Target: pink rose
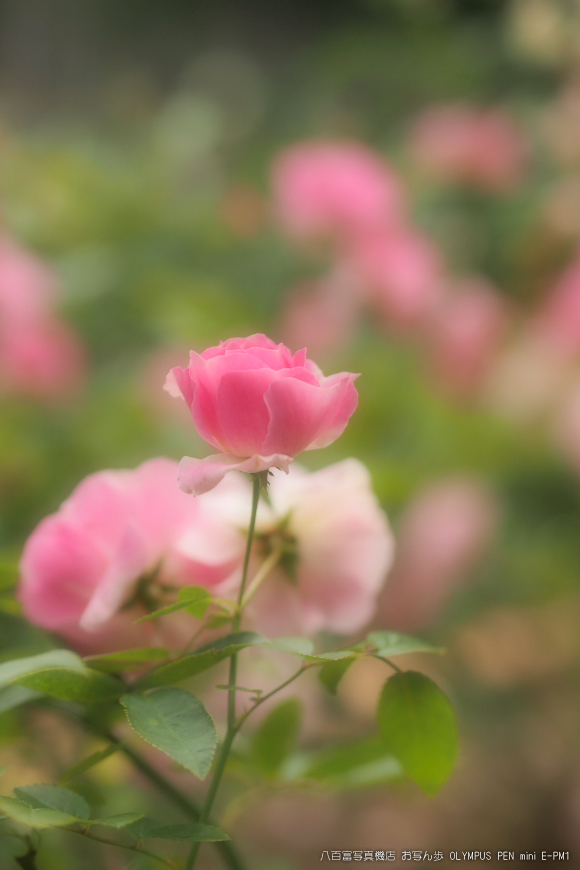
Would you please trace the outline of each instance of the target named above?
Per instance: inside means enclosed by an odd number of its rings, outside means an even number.
[[[407,228],[400,228],[396,230],[376,231],[360,237],[347,249],[345,263],[362,292],[384,316],[388,324],[403,327],[414,326],[431,313],[438,299],[439,288],[443,271],[443,258],[436,245],[418,231]]]
[[[453,393],[463,395],[468,394],[480,388],[489,374],[506,332],[508,321],[507,303],[486,279],[474,277],[456,283],[437,311],[430,325],[429,344],[430,365],[434,375],[441,384]]]
[[[528,143],[510,115],[499,109],[483,109],[465,104],[459,103],[429,108],[416,121],[411,131],[410,148],[418,164],[435,177],[447,182],[457,182],[470,185],[493,192],[504,192],[511,189],[521,180],[528,154]]]
[[[467,478],[450,478],[434,483],[420,492],[405,512],[398,530],[398,547],[397,558],[381,609],[381,622],[396,630],[419,631],[433,623],[443,609],[453,591],[466,577],[490,541],[497,525],[498,507],[492,496],[478,481]]]
[[[134,627],[133,621],[146,612],[145,603],[163,605],[164,586],[200,585],[210,588],[227,588],[239,573],[245,540],[233,523],[228,523],[223,499],[235,502],[236,482],[222,486],[222,500],[217,504],[209,498],[203,503],[189,498],[176,487],[177,463],[160,457],[149,461],[132,471],[105,471],[90,475],[81,482],[56,513],[42,520],[26,543],[22,557],[19,596],[26,616],[31,622],[63,636],[81,650],[92,651],[142,644],[156,628],[152,623]]]
[[[86,365],[83,345],[76,333],[57,318],[46,319],[42,321],[15,325],[11,329],[7,323],[5,329],[0,328],[0,385],[9,392],[23,393],[35,397],[49,398],[66,396],[77,391],[84,379]]]
[[[374,227],[398,222],[404,209],[405,198],[401,182],[387,162],[364,146],[356,143],[326,142],[307,142],[290,147],[279,155],[273,166],[273,183],[275,206],[282,226],[291,236],[303,239],[329,235],[348,236]]]
[[[0,236],[0,321],[8,321],[12,324],[38,322],[51,313],[57,296],[58,281],[56,275],[42,260],[19,245],[14,239],[5,234]]]
[[[244,338],[234,338],[206,350],[201,355],[191,351],[189,368],[172,368],[165,386],[173,395],[184,397],[200,435],[221,453],[200,460],[186,457],[180,462],[179,479],[183,491],[198,495],[212,489],[230,469],[255,473],[275,466],[287,470],[294,457],[303,451],[328,446],[341,435],[357,405],[358,395],[353,383],[357,375],[345,372],[325,378],[317,366],[306,357],[306,349],[293,354],[282,344],[277,345],[264,335],[259,334]]]
[[[573,260],[559,277],[547,298],[536,315],[533,327],[539,340],[546,345],[555,356],[564,359],[580,355],[580,249]]]
[[[323,630],[345,634],[359,630],[370,620],[375,610],[377,596],[385,580],[393,559],[394,541],[388,522],[373,492],[369,472],[363,464],[354,459],[348,459],[311,474],[295,464],[287,477],[275,470],[270,485],[271,509],[264,505],[257,519],[257,535],[276,539],[282,536],[288,549],[288,557],[266,578],[249,607],[248,614],[258,628],[270,636],[301,633],[311,634]]]
[[[306,346],[318,356],[327,356],[349,344],[353,337],[354,330],[359,316],[357,295],[351,291],[351,287],[344,287],[339,274],[332,274],[327,278],[315,282],[303,283],[291,289],[282,310],[280,327],[281,335],[287,345],[300,347]]]

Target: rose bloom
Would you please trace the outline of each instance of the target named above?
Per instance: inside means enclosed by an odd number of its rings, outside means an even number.
[[[417,230],[402,228],[392,231],[376,231],[357,238],[345,251],[345,268],[351,272],[353,283],[358,286],[359,293],[368,299],[383,316],[388,325],[403,328],[414,326],[424,320],[433,310],[438,299],[443,269],[443,258],[437,246]]]
[[[133,626],[134,620],[166,602],[166,586],[201,585],[213,590],[228,590],[236,578],[244,551],[244,539],[232,521],[228,522],[228,511],[234,510],[236,517],[240,510],[226,480],[218,503],[209,495],[203,502],[189,498],[177,487],[177,463],[160,457],[146,462],[134,470],[97,472],[83,480],[55,514],[43,519],[28,539],[22,556],[19,596],[26,617],[35,624],[60,635],[84,653],[144,644],[158,628],[156,622]],[[181,637],[168,632],[161,639],[168,645],[179,644]]]
[[[26,324],[43,319],[52,312],[57,296],[58,281],[56,275],[42,260],[23,248],[6,233],[0,236],[0,321],[12,324]]]
[[[410,149],[417,163],[431,175],[445,182],[462,183],[495,193],[508,191],[518,184],[522,176],[528,154],[528,146],[522,134],[508,113],[499,109],[483,109],[465,104],[459,103],[429,108],[416,120],[411,130]]]
[[[287,470],[294,458],[303,451],[329,446],[341,435],[357,405],[358,395],[353,383],[357,375],[344,372],[328,377],[306,356],[306,349],[293,354],[282,344],[277,345],[264,335],[259,334],[244,338],[233,338],[200,354],[191,351],[189,367],[172,368],[165,386],[172,395],[183,397],[191,411],[198,433],[221,453],[200,460],[186,457],[180,462],[179,479],[183,491],[198,495],[211,489],[231,470],[255,473],[275,466]]]
[[[545,344],[555,356],[568,359],[580,354],[580,250],[578,250],[573,260],[559,277],[535,316],[532,328],[538,340]]]
[[[480,388],[489,372],[507,328],[507,305],[493,286],[484,278],[473,277],[456,283],[437,310],[429,327],[428,350],[430,368],[437,381],[454,394],[463,395],[472,393]]]
[[[341,237],[363,232],[373,227],[397,223],[405,208],[405,197],[401,181],[385,160],[361,144],[345,142],[306,142],[291,147],[282,152],[274,162],[272,177],[275,209],[282,227],[292,238],[307,239],[329,236]]]
[[[498,509],[494,498],[478,481],[467,478],[451,478],[436,482],[420,492],[405,512],[398,530],[398,549],[396,563],[381,606],[381,622],[396,630],[420,631],[433,623],[442,611],[452,593],[464,580],[490,542],[497,525]]]
[[[313,634],[321,630],[345,634],[357,631],[369,621],[375,610],[377,596],[383,585],[393,559],[394,541],[387,519],[373,492],[369,472],[363,464],[354,459],[348,459],[312,473],[295,464],[287,476],[277,470],[273,472],[269,488],[271,507],[262,503],[256,526],[256,551],[263,556],[275,547],[281,547],[282,555],[279,563],[264,581],[249,606],[248,616],[257,628],[268,636],[291,634]]]

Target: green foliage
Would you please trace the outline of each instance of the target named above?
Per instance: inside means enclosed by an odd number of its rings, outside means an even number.
[[[134,730],[145,740],[168,755],[180,764],[200,778],[204,778],[209,771],[217,743],[217,735],[214,722],[201,701],[189,692],[178,688],[160,688],[148,694],[135,694],[125,695],[121,700],[126,710],[127,717]]]
[[[161,826],[149,831],[145,836],[150,839],[159,839],[190,842],[216,842],[228,840],[229,836],[224,832],[215,826],[198,823],[199,824],[181,824]]]
[[[167,606],[153,612],[137,620],[138,623],[159,618],[181,610],[184,610],[191,615],[199,619],[203,619],[208,608],[212,601],[212,598],[208,590],[202,587],[190,586],[179,589],[178,598],[178,602]]]
[[[284,761],[294,748],[300,729],[302,714],[301,703],[295,699],[288,699],[277,706],[261,724],[253,738],[250,756],[259,770],[266,776],[275,776],[278,772]]]
[[[96,751],[86,758],[73,765],[60,776],[60,783],[62,784],[84,773],[108,758],[113,754],[119,750],[119,745],[112,744],[103,749]]]
[[[159,647],[152,647],[150,648],[140,648],[130,649],[102,655],[87,656],[84,660],[86,665],[92,669],[107,672],[117,673],[121,671],[138,667],[143,664],[168,658],[169,654],[166,649]]]
[[[139,680],[136,685],[139,690],[147,689],[177,683],[202,673],[225,659],[249,646],[263,645],[268,643],[267,639],[258,633],[246,631],[228,635],[221,639],[205,646],[196,651],[158,668]]]
[[[55,785],[45,784],[39,784],[14,789],[14,795],[20,800],[34,808],[55,810],[73,817],[78,820],[87,821],[90,816],[90,808],[87,802],[75,792],[67,788]]]
[[[323,665],[318,674],[320,682],[333,694],[336,694],[339,684],[346,672],[355,661],[355,657],[345,657],[335,661],[330,661]]]
[[[40,670],[17,677],[13,682],[32,690],[63,700],[68,700],[86,704],[97,703],[118,698],[124,693],[125,687],[123,683],[106,674],[87,668],[83,670],[61,667],[54,667]]]
[[[454,766],[458,749],[457,729],[454,712],[448,699],[433,681],[418,672],[395,673],[384,685],[378,706],[378,724],[384,747],[400,762],[408,776],[412,779],[429,795],[434,795],[447,780]]]
[[[327,786],[335,788],[358,788],[399,779],[404,776],[404,771],[399,761],[387,750],[379,738],[367,739],[348,742],[305,757],[294,773],[295,777],[316,780]]]
[[[407,635],[389,631],[374,631],[369,634],[367,638],[372,645],[376,647],[375,654],[382,657],[389,657],[407,653],[420,652],[440,653],[443,651],[422,640]]]
[[[5,796],[0,796],[0,809],[9,816],[12,820],[33,828],[61,827],[74,824],[78,821],[76,817],[60,811],[44,808],[32,808],[29,803]]]

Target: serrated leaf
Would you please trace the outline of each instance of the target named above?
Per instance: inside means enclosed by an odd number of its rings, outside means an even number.
[[[405,775],[399,761],[386,751],[379,738],[358,740],[325,750],[309,758],[306,764],[298,772],[300,777],[319,781],[330,786],[345,788],[355,788],[398,779]]]
[[[80,671],[69,668],[56,667],[41,670],[18,677],[13,682],[42,693],[63,700],[69,700],[81,703],[92,703],[119,698],[126,689],[123,683],[106,674],[86,668]]]
[[[208,590],[202,587],[195,586],[181,588],[178,595],[178,602],[167,606],[145,616],[136,621],[138,623],[159,618],[177,611],[185,609],[189,613],[197,618],[202,619],[211,603],[212,599],[211,595]]]
[[[385,657],[389,657],[401,654],[416,652],[440,653],[444,650],[433,646],[424,641],[405,634],[388,631],[376,631],[370,633],[367,638],[369,642],[375,646],[376,650],[375,654]]]
[[[212,667],[225,659],[249,646],[268,644],[267,639],[262,635],[255,632],[240,632],[229,635],[203,647],[175,661],[161,666],[150,673],[136,683],[136,688],[140,690],[173,684],[195,676]]]
[[[403,673],[397,673],[388,680],[383,688],[379,702],[378,717],[379,730],[384,747],[399,760],[408,776],[412,779],[429,795],[434,795],[446,781],[452,771],[458,751],[458,737],[454,712],[447,697],[433,681],[421,673],[408,671]]]
[[[266,775],[273,776],[278,772],[283,762],[293,749],[296,743],[300,728],[302,715],[302,708],[300,702],[295,699],[289,699],[278,705],[261,724],[252,741],[251,755],[258,768]]]
[[[14,789],[14,794],[18,800],[22,801],[33,808],[41,809],[45,808],[58,811],[80,820],[88,820],[90,816],[90,808],[85,799],[70,789],[50,784],[38,784]]]
[[[160,688],[146,695],[134,694],[125,695],[121,700],[130,723],[136,732],[148,742],[168,755],[184,767],[203,779],[210,769],[217,742],[217,735],[214,722],[201,700],[187,691],[177,688]]]
[[[354,662],[356,657],[352,656],[343,658],[338,660],[325,663],[320,670],[318,676],[320,681],[332,694],[336,694],[339,684],[346,672]]]
[[[217,842],[231,839],[227,834],[215,826],[198,823],[185,823],[181,824],[162,826],[150,831],[145,837],[149,839],[159,839],[190,842]]]
[[[118,745],[113,744],[101,750],[99,750],[72,766],[60,776],[60,784],[64,783],[84,773],[109,757],[119,749]]]
[[[0,796],[0,809],[8,815],[13,820],[34,828],[60,827],[77,823],[77,818],[56,810],[40,808],[31,808],[28,804],[13,798],[4,796]]]
[[[143,813],[130,813],[123,813],[89,821],[87,824],[91,826],[94,825],[101,825],[116,828],[116,829],[125,828],[130,825],[133,825],[143,818]]]
[[[302,656],[312,654],[314,648],[314,644],[310,639],[302,637],[281,637],[270,640],[269,645],[275,649],[281,651]]]
[[[149,648],[142,648],[130,649],[108,654],[93,656],[89,656],[84,659],[86,665],[92,669],[113,673],[132,668],[141,664],[165,659],[169,657],[169,653],[165,648],[157,647],[151,647]]]

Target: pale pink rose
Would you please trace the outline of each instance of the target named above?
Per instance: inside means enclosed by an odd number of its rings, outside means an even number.
[[[441,253],[435,244],[418,231],[408,228],[401,228],[396,230],[374,231],[359,237],[346,250],[346,269],[351,271],[353,281],[358,284],[359,290],[383,314],[388,325],[403,328],[417,325],[433,311],[438,299],[444,265]]]
[[[549,294],[537,313],[532,326],[537,339],[544,343],[555,356],[564,359],[580,354],[580,249],[572,261],[557,280]]]
[[[308,347],[310,352],[321,357],[327,356],[347,345],[351,342],[358,317],[358,297],[350,288],[344,287],[338,276],[330,275],[327,279],[299,285],[291,289],[286,299],[280,318],[280,330],[282,339],[287,346]]]
[[[385,580],[393,559],[394,541],[387,519],[374,495],[368,470],[356,459],[348,459],[311,474],[295,464],[286,477],[279,471],[273,471],[270,487],[271,510],[265,506],[257,521],[258,535],[282,535],[288,548],[285,560],[266,579],[249,606],[248,617],[268,636],[295,634],[311,634],[323,630],[345,634],[359,630],[370,620],[375,610],[376,600]]]
[[[435,314],[429,328],[429,365],[436,379],[446,388],[456,394],[469,394],[480,389],[498,352],[506,331],[508,320],[507,305],[493,286],[484,278],[475,277],[457,282],[450,290]]]
[[[154,629],[150,623],[135,627],[132,622],[146,611],[145,602],[155,605],[156,596],[164,596],[163,586],[201,585],[211,589],[228,589],[238,578],[245,542],[238,529],[221,517],[223,502],[217,505],[209,498],[206,504],[189,498],[177,487],[177,463],[160,457],[149,461],[131,471],[105,471],[92,474],[82,481],[57,512],[41,521],[26,543],[22,557],[19,598],[29,621],[68,638],[77,648],[97,650],[113,646],[124,648],[144,642]],[[237,492],[235,480],[224,484],[226,501]]]
[[[22,393],[37,397],[54,397],[65,396],[77,391],[84,380],[86,365],[83,346],[76,333],[56,318],[47,318],[41,321],[24,324],[17,324],[11,327],[7,324],[0,325],[0,385],[5,391]]]
[[[189,368],[172,368],[165,387],[172,395],[184,397],[199,434],[221,453],[200,460],[184,457],[180,463],[179,480],[183,490],[197,495],[209,491],[231,470],[255,473],[276,466],[286,471],[294,458],[303,451],[329,446],[341,435],[357,405],[358,395],[353,383],[357,375],[343,372],[326,378],[307,356],[305,348],[293,355],[283,344],[277,345],[264,335],[259,334],[244,338],[234,338],[206,350],[201,355],[191,351]]]
[[[291,236],[302,240],[324,236],[349,236],[377,226],[397,223],[405,209],[405,197],[402,184],[395,172],[385,160],[363,145],[349,142],[306,142],[291,147],[282,152],[274,162],[272,180],[276,211],[283,229]]]
[[[14,326],[42,320],[52,312],[57,296],[58,282],[55,273],[40,259],[20,246],[16,241],[6,234],[0,236],[0,322],[8,322]]]
[[[398,547],[396,563],[381,608],[381,622],[397,630],[418,631],[432,624],[440,614],[453,591],[466,577],[490,541],[497,525],[498,508],[490,493],[479,482],[466,478],[453,478],[440,481],[424,489],[409,506],[397,531]]]
[[[484,109],[462,103],[431,107],[416,120],[411,130],[410,149],[417,163],[431,175],[445,182],[462,183],[493,192],[509,191],[521,181],[528,155],[528,143],[510,115],[501,109]]]

